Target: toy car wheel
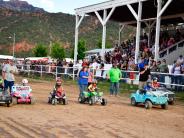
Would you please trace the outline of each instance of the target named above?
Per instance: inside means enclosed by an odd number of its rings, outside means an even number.
[[[84,103],[84,98],[80,96],[78,99],[79,104],[80,103]]]
[[[17,103],[18,105],[18,99],[16,97],[12,97],[12,104],[16,105]]]
[[[175,100],[171,101],[169,101],[168,104],[173,105],[175,104]]]
[[[151,101],[147,100],[145,103],[145,108],[147,109],[151,109],[152,108],[152,104]]]
[[[168,103],[161,105],[162,109],[166,109],[167,111],[168,107]]]
[[[52,105],[57,105],[57,99],[55,98],[54,97],[51,101]]]
[[[131,104],[132,106],[136,106],[137,104],[137,103],[134,97],[132,97],[131,100]]]
[[[34,97],[30,97],[30,104],[35,104],[35,98]]]
[[[89,105],[93,105],[95,102],[95,97],[91,97],[89,100]]]
[[[51,103],[51,97],[48,98],[48,103]]]
[[[68,104],[68,100],[66,99],[67,98],[63,99],[63,105],[67,105]]]
[[[107,105],[107,100],[104,98],[102,98],[101,106],[102,105],[104,106]]]
[[[7,107],[11,107],[13,105],[12,100],[9,100],[7,104]]]
[[[11,104],[9,103],[7,103],[7,107],[11,107]]]

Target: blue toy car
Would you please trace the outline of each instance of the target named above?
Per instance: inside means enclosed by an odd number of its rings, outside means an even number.
[[[144,104],[146,109],[151,109],[153,105],[162,105],[160,106],[164,109],[168,109],[168,98],[163,94],[158,93],[152,90],[147,91],[143,90],[137,90],[136,92],[131,94],[131,105],[135,106],[139,104]]]

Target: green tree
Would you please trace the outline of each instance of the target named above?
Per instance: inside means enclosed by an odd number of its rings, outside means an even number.
[[[38,44],[33,50],[34,56],[37,57],[47,57],[48,53],[47,47],[46,46],[42,44]]]
[[[85,40],[81,39],[78,44],[78,58],[77,56],[78,60],[83,59],[84,59],[85,55],[85,53],[84,53],[86,50],[86,44]]]
[[[99,39],[98,44],[97,42],[97,47],[101,49],[102,47],[102,39]],[[106,39],[106,48],[112,48],[112,44],[108,41]]]
[[[65,58],[65,51],[63,47],[58,43],[54,43],[52,46],[51,51],[51,57],[56,59],[60,59],[60,60],[64,58]]]

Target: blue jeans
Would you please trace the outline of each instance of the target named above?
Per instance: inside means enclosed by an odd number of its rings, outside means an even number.
[[[14,81],[10,81],[4,80],[4,89],[7,90],[9,88],[11,94],[12,88],[13,85],[14,87]]]
[[[114,95],[113,94],[117,95],[119,91],[119,82],[111,82],[110,89],[110,95]]]
[[[79,88],[80,92],[79,96],[82,96],[82,94],[85,90],[86,92],[87,84],[79,84]]]
[[[182,76],[174,76],[174,83],[177,84],[181,85],[182,83]],[[182,89],[182,87],[180,86],[176,86],[175,89],[177,91],[181,91]]]

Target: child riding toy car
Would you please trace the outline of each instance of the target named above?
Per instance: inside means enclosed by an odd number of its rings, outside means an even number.
[[[171,91],[170,91],[164,87],[161,86],[163,85],[161,85],[156,81],[158,80],[155,76],[152,81],[152,84],[151,82],[147,82],[147,84],[144,88],[144,90],[151,90],[157,92],[158,94],[165,95],[168,99],[168,103],[172,105],[175,103],[175,93]]]
[[[89,105],[92,105],[98,102],[102,103],[100,104],[104,106],[107,104],[107,100],[104,98],[103,97],[103,92],[98,92],[97,89],[98,89],[97,86],[97,82],[96,80],[92,82],[93,83],[89,85],[88,90],[89,90],[88,92],[84,92],[80,95],[78,99],[79,103],[89,103]]]
[[[10,108],[11,102],[12,104],[12,99],[10,95],[8,94],[7,90],[4,90],[3,84],[2,86],[3,81],[4,80],[0,79],[0,104],[4,104],[2,105],[6,104],[8,108],[9,106]]]
[[[55,84],[53,92],[51,92],[49,97],[48,98],[48,103],[53,104],[51,105],[55,105],[59,103],[59,104],[63,104],[64,105],[68,104],[66,95],[64,90],[62,86],[61,87],[62,83],[62,80],[58,77],[56,81],[56,84]]]
[[[137,90],[136,92],[131,94],[131,105],[135,106],[139,104],[144,104],[145,108],[147,109],[151,109],[153,105],[162,105],[160,106],[164,109],[168,109],[168,100],[166,96],[164,95],[166,94],[161,94],[152,90],[147,90],[149,91],[143,90]]]
[[[13,86],[12,88],[11,97],[12,95],[12,100],[13,104],[18,104],[25,103],[34,104],[35,102],[34,96],[33,98],[31,91],[32,93],[32,89],[31,89],[29,85],[28,87],[28,81],[27,79],[23,79],[22,81],[22,85]]]

